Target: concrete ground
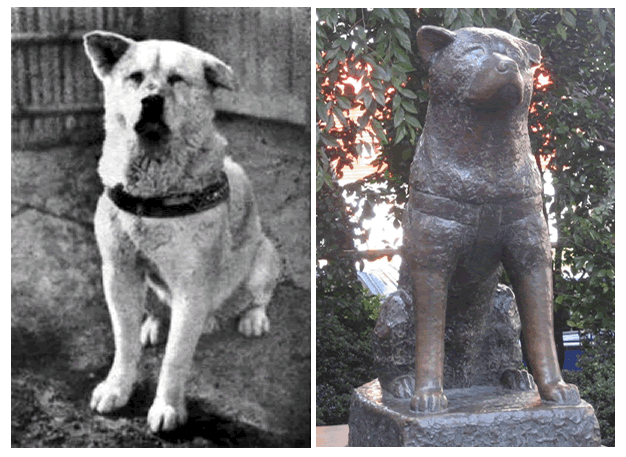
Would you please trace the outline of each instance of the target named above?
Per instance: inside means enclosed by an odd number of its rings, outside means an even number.
[[[327,426],[316,426],[316,447],[347,447],[349,440],[349,426],[346,424],[343,425]]]
[[[93,212],[101,187],[95,171],[101,146],[57,148],[39,151],[12,151],[12,210],[11,417],[12,447],[310,447],[311,399],[310,203],[310,139],[304,128],[247,118],[223,116],[217,124],[230,142],[232,157],[243,165],[254,183],[266,233],[277,245],[283,264],[283,274],[268,312],[272,327],[269,336],[251,340],[235,332],[235,319],[227,319],[219,332],[201,337],[187,389],[190,422],[177,432],[157,437],[148,431],[145,418],[156,388],[163,346],[146,349],[142,361],[142,378],[129,404],[113,416],[99,416],[87,408],[92,388],[105,377],[113,359],[113,340],[100,280],[100,261],[93,233]]]

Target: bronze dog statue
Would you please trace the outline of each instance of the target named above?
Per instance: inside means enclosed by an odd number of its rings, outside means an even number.
[[[424,26],[416,33],[420,54],[429,64],[429,102],[425,125],[411,167],[409,200],[404,213],[404,261],[411,277],[416,329],[415,375],[410,406],[413,411],[436,412],[448,407],[443,390],[444,339],[453,340],[463,361],[463,347],[470,347],[478,334],[471,329],[482,324],[485,307],[480,298],[492,295],[502,264],[511,280],[519,309],[529,360],[540,396],[544,401],[576,405],[580,400],[577,387],[564,382],[561,375],[554,342],[551,255],[547,225],[542,210],[542,183],[530,146],[528,131],[528,113],[533,87],[533,67],[542,60],[539,47],[496,29],[466,28],[453,32],[436,26]]]

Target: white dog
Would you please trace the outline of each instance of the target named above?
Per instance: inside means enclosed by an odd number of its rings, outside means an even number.
[[[215,313],[241,284],[252,295],[252,305],[245,310],[239,323],[239,331],[248,336],[258,336],[270,330],[266,310],[279,274],[279,259],[274,247],[262,232],[252,188],[242,168],[226,157],[227,141],[215,130],[213,93],[217,88],[234,89],[233,70],[214,56],[182,43],[154,40],[138,42],[113,33],[94,31],[84,36],[85,47],[96,74],[104,85],[106,138],[98,170],[106,190],[98,202],[95,218],[96,236],[102,259],[104,293],[111,316],[116,348],[113,364],[107,377],[92,393],[91,407],[102,414],[113,411],[127,404],[137,377],[142,344],[154,344],[159,339],[160,325],[156,316],[149,315],[142,321],[147,288],[152,288],[160,299],[171,306],[171,324],[155,399],[148,413],[149,428],[155,432],[173,430],[187,420],[184,388],[195,348],[205,323],[209,330],[216,326]]]

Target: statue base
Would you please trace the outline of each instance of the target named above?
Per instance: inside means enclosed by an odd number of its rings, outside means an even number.
[[[398,399],[382,389],[377,379],[356,389],[351,398],[349,425],[349,447],[380,446],[390,447],[439,446],[443,447],[474,446],[488,447],[501,446],[515,447],[526,446],[568,446],[595,447],[600,446],[600,431],[593,407],[584,401],[577,405],[559,405],[542,403],[537,392],[520,392],[507,390],[500,387],[482,386],[460,389],[450,389],[445,391],[450,407],[441,413],[414,413],[409,408],[409,399]]]

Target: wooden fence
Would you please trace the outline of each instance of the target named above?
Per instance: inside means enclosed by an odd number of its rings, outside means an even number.
[[[220,95],[219,108],[228,111],[308,125],[310,82],[310,8],[124,8],[116,7],[64,8],[20,7],[11,9],[11,62],[12,144],[14,148],[34,147],[99,139],[102,135],[102,90],[83,51],[82,34],[95,29],[114,31],[138,39],[153,38],[182,40],[211,52],[230,64],[240,77],[242,92]]]
[[[310,117],[310,79],[311,71],[310,24],[310,8],[186,8],[185,13],[185,41],[217,56],[233,67],[241,85],[237,92],[221,91],[217,93],[218,105],[223,110],[286,121],[309,126]]]

